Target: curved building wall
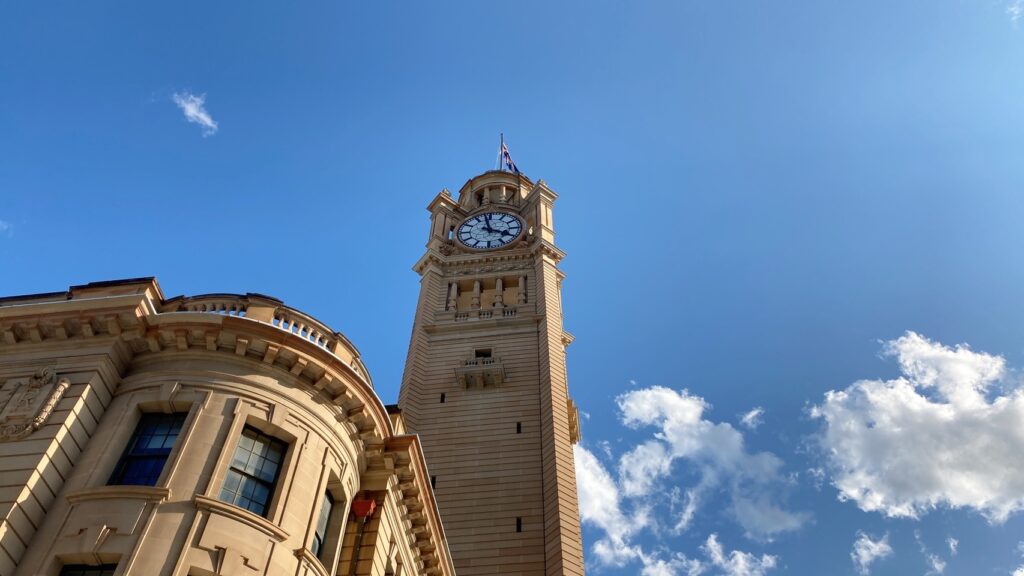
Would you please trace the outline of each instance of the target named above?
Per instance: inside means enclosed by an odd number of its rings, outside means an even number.
[[[80,567],[102,568],[115,575],[181,576],[454,574],[417,437],[402,434],[400,415],[389,414],[373,392],[357,352],[344,337],[273,299],[259,296],[164,300],[153,280],[88,285],[59,294],[0,300],[0,576],[71,574]]]

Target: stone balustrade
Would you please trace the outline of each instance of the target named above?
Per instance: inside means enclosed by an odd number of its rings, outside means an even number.
[[[180,296],[166,301],[160,312],[191,312],[212,313],[242,317],[269,324],[303,338],[340,357],[367,379],[368,374],[361,362],[357,351],[345,337],[313,317],[286,305],[282,301],[261,294],[249,293],[244,295],[236,294],[209,294],[193,296]]]
[[[476,308],[464,311],[440,311],[436,314],[437,320],[448,320],[458,322],[477,320],[487,320],[499,318],[516,318],[519,314],[519,308],[530,308],[525,313],[532,313],[532,305],[522,305],[518,306],[509,306],[501,308]]]
[[[459,386],[463,388],[495,386],[503,383],[505,379],[505,371],[500,357],[480,357],[465,360],[455,371],[456,380]]]

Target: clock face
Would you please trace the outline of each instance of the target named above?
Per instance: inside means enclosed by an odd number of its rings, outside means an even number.
[[[521,235],[523,228],[521,220],[510,214],[498,212],[490,212],[476,215],[466,220],[458,227],[457,234],[460,243],[470,248],[477,249],[493,249],[506,246]]]

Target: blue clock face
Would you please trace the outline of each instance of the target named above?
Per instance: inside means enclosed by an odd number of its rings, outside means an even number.
[[[476,215],[466,220],[458,227],[457,234],[459,242],[470,248],[477,249],[493,249],[505,246],[512,242],[521,235],[523,228],[522,221],[510,214],[498,212],[490,212]]]

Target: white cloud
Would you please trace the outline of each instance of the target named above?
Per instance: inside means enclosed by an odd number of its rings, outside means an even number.
[[[948,537],[946,541],[948,547],[950,551],[950,556],[956,556],[958,549],[959,541],[952,537]]]
[[[794,482],[784,473],[782,460],[768,452],[748,452],[741,432],[728,423],[714,422],[704,418],[709,405],[699,396],[662,387],[632,389],[616,399],[622,424],[647,435],[629,447],[616,461],[609,443],[600,441],[597,446],[615,467],[609,469],[587,448],[577,445],[575,453],[582,522],[603,532],[588,552],[599,565],[618,567],[638,563],[644,576],[697,575],[709,570],[729,576],[760,576],[776,565],[776,557],[767,554],[759,557],[743,551],[725,552],[713,534],[701,548],[703,556],[692,557],[673,551],[668,544],[659,542],[646,549],[638,543],[640,533],[646,531],[658,538],[688,530],[706,500],[726,498],[721,509],[740,525],[749,537],[767,541],[779,533],[797,529],[809,519],[808,514],[789,511],[782,502]],[[686,462],[681,473],[688,481],[674,475],[676,461]]]
[[[757,407],[740,416],[740,424],[746,428],[752,430],[754,430],[764,422],[762,418],[765,411],[762,407]]]
[[[691,559],[682,554],[675,554],[665,559],[656,554],[647,554],[639,545],[632,543],[632,537],[647,525],[647,516],[641,509],[627,515],[623,512],[619,488],[597,458],[584,447],[578,445],[574,447],[581,521],[599,528],[605,535],[593,544],[591,550],[598,563],[603,566],[622,567],[638,560],[642,566],[642,576],[696,576],[702,573],[703,565],[699,560]]]
[[[820,467],[807,468],[807,474],[811,477],[813,485],[816,491],[821,491],[826,475],[824,468]]]
[[[720,569],[725,576],[763,576],[768,570],[777,567],[777,557],[770,555],[763,555],[759,558],[752,554],[736,550],[726,553],[717,539],[717,534],[711,534],[702,548],[713,566]]]
[[[1006,14],[1009,16],[1012,23],[1017,24],[1018,22],[1024,14],[1024,0],[1013,0],[1006,5]]]
[[[892,380],[860,380],[843,390],[826,392],[823,404],[812,409],[812,415],[824,422],[819,440],[841,500],[853,500],[862,510],[879,512],[888,516],[916,518],[938,506],[976,510],[993,523],[1002,523],[1013,513],[1024,508],[1024,467],[1016,465],[1024,447],[1024,393],[1018,390],[997,396],[989,389],[1007,373],[1002,357],[972,351],[966,344],[950,348],[909,331],[903,336],[884,345],[884,354],[897,358],[903,376]]]
[[[929,569],[925,576],[935,576],[943,574],[947,563],[941,558],[930,551],[923,541],[919,530],[914,530],[914,537],[917,542],[921,552],[928,563]]]
[[[199,124],[202,129],[202,133],[204,137],[215,134],[218,130],[218,123],[213,119],[205,108],[205,94],[201,95],[192,94],[187,92],[175,93],[172,95],[172,99],[175,103],[183,112],[188,122]]]
[[[683,532],[689,527],[696,514],[697,509],[700,503],[700,498],[705,486],[700,486],[687,490],[684,497],[679,502],[673,502],[673,510],[678,510],[677,514],[678,518],[673,528],[677,532]],[[681,504],[681,511],[679,509]]]
[[[667,560],[661,559],[652,559],[645,563],[641,572],[641,576],[698,576],[704,573],[705,569],[704,564],[698,560],[688,558],[681,554]]]
[[[639,557],[639,549],[633,547],[628,544],[628,538],[643,525],[633,517],[628,517],[621,512],[619,491],[614,481],[595,456],[583,447],[576,445],[574,450],[581,519],[584,523],[591,523],[604,531],[606,537],[593,544],[593,551],[601,563],[609,565],[620,566]]]
[[[927,552],[926,557],[929,563],[930,569],[926,574],[929,576],[943,574],[946,566],[946,562],[934,554],[928,553]]]
[[[725,487],[730,500],[729,511],[750,537],[769,540],[774,534],[797,529],[809,518],[806,514],[788,511],[779,504],[783,493],[790,483],[783,473],[783,462],[771,452],[750,453],[746,450],[742,433],[727,423],[716,423],[704,418],[704,411],[709,407],[703,398],[663,387],[652,387],[628,392],[617,399],[623,424],[636,429],[651,427],[657,429],[652,438],[640,444],[622,456],[619,463],[619,475],[624,494],[630,497],[649,496],[658,492],[652,488],[668,477],[676,460],[685,460],[688,468],[699,476],[698,484],[689,490],[686,509],[679,513],[676,527],[686,528],[704,492],[714,488]]]
[[[1020,565],[1022,566],[1017,567],[1012,574],[1012,576],[1024,576],[1024,565]]]
[[[894,552],[888,541],[888,534],[885,535],[878,539],[872,539],[868,534],[858,531],[856,540],[854,543],[850,556],[859,574],[866,575],[870,573],[870,565],[877,560],[890,556]]]
[[[620,472],[620,477],[624,493],[628,496],[642,496],[650,493],[653,484],[660,478],[668,474],[671,468],[672,462],[665,444],[654,440],[643,443],[621,457],[619,466]]]
[[[662,547],[652,553],[633,541],[641,530],[651,527],[649,511],[645,504],[633,501],[625,502],[617,485],[598,459],[584,447],[578,445],[574,446],[581,517],[581,522],[597,527],[604,535],[592,545],[591,552],[599,565],[621,568],[633,562],[639,562],[641,566],[640,576],[699,576],[712,569],[725,576],[764,576],[769,569],[776,567],[777,557],[765,554],[759,557],[751,553],[737,550],[726,552],[718,541],[717,535],[712,534],[701,547],[704,558],[692,558],[683,553],[667,551]],[[623,511],[624,504],[632,506],[629,515]]]

